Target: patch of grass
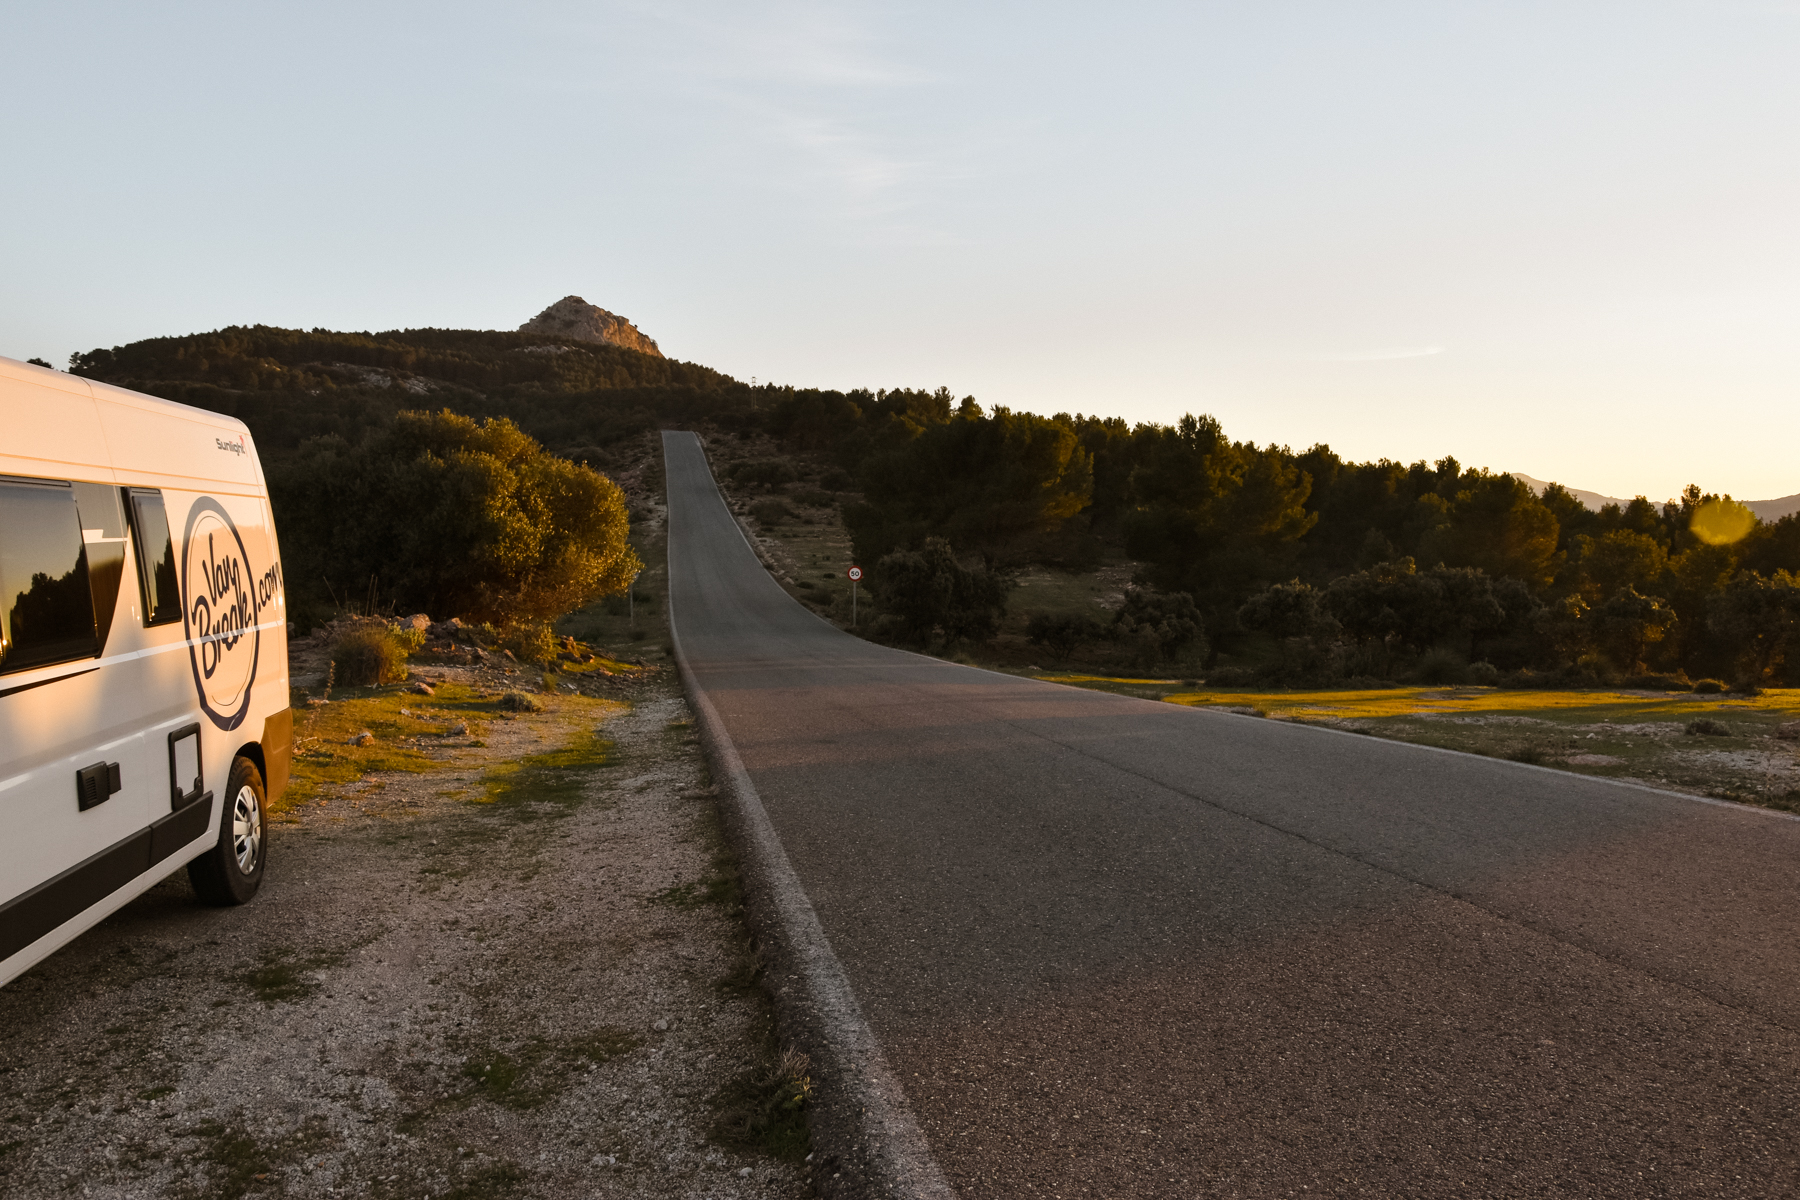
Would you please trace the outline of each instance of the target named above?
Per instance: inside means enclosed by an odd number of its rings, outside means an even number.
[[[711,1135],[716,1142],[735,1149],[755,1151],[790,1163],[803,1161],[811,1146],[805,1111],[813,1096],[808,1056],[788,1047],[763,1066],[746,1071],[720,1089],[710,1101],[717,1114]]]
[[[1684,728],[1685,733],[1692,736],[1702,736],[1725,737],[1731,736],[1732,731],[1720,722],[1705,718],[1689,721]]]
[[[347,956],[345,951],[323,952],[297,958],[292,950],[278,948],[264,952],[259,966],[236,976],[238,982],[250,988],[258,1000],[266,1004],[289,1002],[309,997],[320,990],[319,982],[309,977],[312,972],[341,965]]]
[[[295,744],[289,788],[270,810],[277,814],[307,801],[323,786],[352,783],[371,772],[390,771],[421,773],[452,768],[455,764],[436,760],[424,751],[432,742],[443,738],[457,722],[467,722],[471,733],[478,736],[486,730],[482,717],[491,714],[491,704],[463,685],[442,684],[431,697],[418,696],[393,687],[366,689],[339,689],[336,698],[325,704],[296,710]],[[353,736],[366,728],[375,736],[370,746],[350,745]]]
[[[1534,745],[1524,745],[1509,750],[1502,755],[1505,759],[1512,761],[1532,765],[1542,765],[1550,760],[1550,754],[1540,746]]]
[[[616,750],[615,742],[590,728],[562,747],[490,767],[484,779],[485,794],[483,802],[493,804],[528,801],[571,807],[584,800],[592,771],[610,765]]]
[[[464,1092],[447,1100],[448,1107],[459,1107],[478,1098],[519,1112],[538,1108],[561,1092],[581,1063],[606,1064],[642,1046],[641,1038],[616,1026],[600,1026],[588,1034],[560,1044],[536,1037],[505,1050],[490,1047],[470,1054],[459,1073],[466,1083]],[[420,1124],[428,1114],[418,1114]]]
[[[271,1179],[281,1167],[330,1140],[323,1118],[313,1118],[273,1144],[259,1143],[242,1123],[205,1120],[184,1133],[205,1143],[198,1157],[208,1166],[205,1185],[180,1189],[173,1194],[194,1200],[236,1200],[269,1184],[279,1189],[279,1179]]]

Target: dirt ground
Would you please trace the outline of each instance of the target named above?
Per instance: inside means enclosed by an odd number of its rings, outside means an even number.
[[[270,822],[270,870],[259,897],[240,909],[203,908],[180,872],[0,992],[0,1197],[238,1197],[794,1197],[812,1195],[804,1121],[805,1064],[781,1052],[738,904],[733,861],[720,836],[714,796],[673,667],[663,660],[654,606],[642,671],[551,676],[504,661],[419,667],[434,696],[395,687],[343,694],[299,712],[309,784]],[[380,734],[371,761],[405,766],[345,779],[343,726],[364,724]],[[508,711],[506,692],[526,694],[544,711]],[[296,678],[316,683],[316,662],[295,661]],[[643,549],[660,549],[654,511]],[[297,642],[297,660],[319,648]]]

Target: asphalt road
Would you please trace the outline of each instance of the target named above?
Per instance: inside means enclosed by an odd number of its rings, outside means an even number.
[[[691,672],[721,716],[942,1169],[962,1196],[1800,1196],[1800,820],[1552,771],[1277,722],[1117,697],[994,674],[875,646],[833,629],[786,596],[760,566],[718,496],[696,438],[666,433],[672,605]]]

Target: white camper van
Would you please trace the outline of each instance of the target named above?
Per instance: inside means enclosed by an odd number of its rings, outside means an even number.
[[[0,816],[0,985],[13,979],[184,864],[201,899],[214,904],[242,904],[256,894],[265,870],[264,808],[286,784],[291,750],[285,607],[279,553],[261,466],[242,422],[0,357]]]

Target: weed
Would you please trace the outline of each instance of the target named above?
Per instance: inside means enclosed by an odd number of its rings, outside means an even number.
[[[732,1148],[757,1150],[768,1156],[791,1162],[801,1162],[808,1152],[809,1140],[805,1110],[812,1097],[809,1060],[805,1054],[788,1047],[766,1065],[742,1073],[715,1094],[711,1102],[718,1114],[713,1130],[714,1140]]]
[[[1513,748],[1505,752],[1503,757],[1511,761],[1532,765],[1540,765],[1546,762],[1550,756],[1543,748],[1535,745],[1526,745]]]
[[[175,1093],[177,1089],[172,1086],[158,1086],[138,1092],[136,1098],[141,1101],[152,1102]]]
[[[1685,727],[1685,734],[1692,736],[1711,736],[1720,737],[1731,736],[1731,730],[1720,722],[1705,718],[1701,718],[1688,722]]]

